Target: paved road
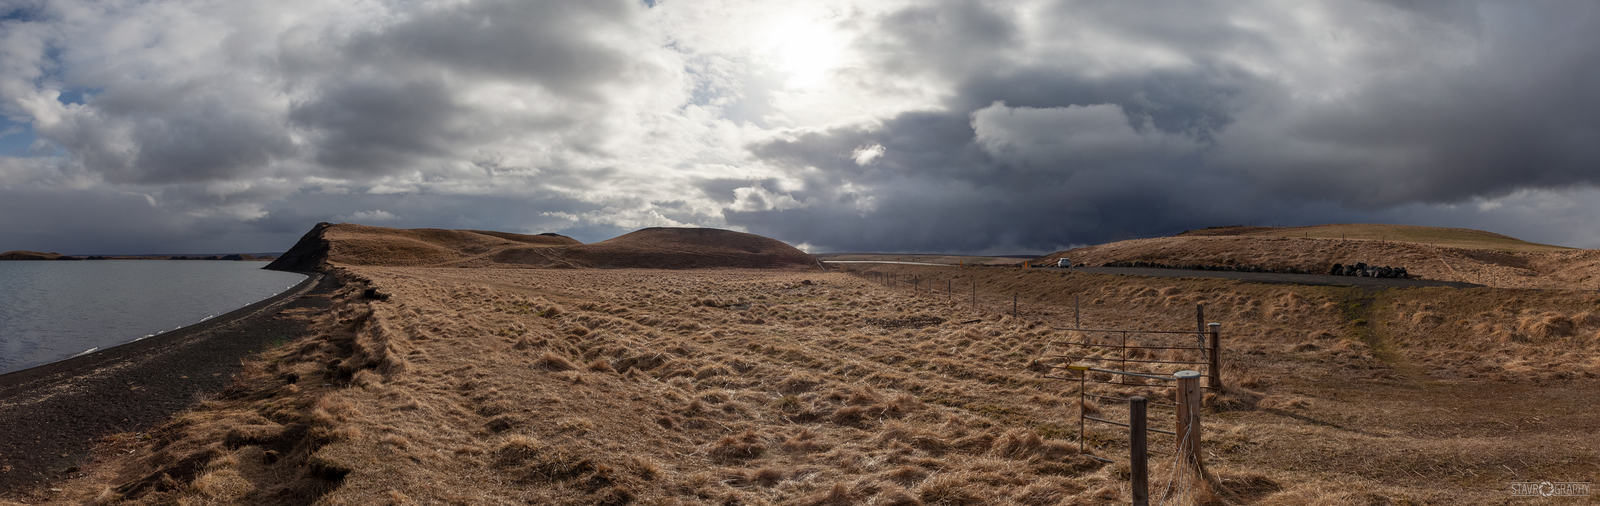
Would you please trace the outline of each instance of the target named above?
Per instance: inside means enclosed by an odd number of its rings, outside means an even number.
[[[1341,286],[1368,286],[1388,288],[1409,287],[1440,287],[1469,288],[1485,286],[1471,283],[1416,279],[1378,278],[1305,274],[1259,273],[1149,268],[1094,267],[1074,267],[1065,269],[1057,268],[1042,268],[1046,270],[1082,272],[1123,275],[1137,275],[1159,277],[1191,277],[1218,278],[1265,283]]]
[[[832,264],[889,264],[912,265],[935,266],[957,266],[953,264],[947,264],[920,262],[894,261],[850,261],[828,260],[824,260],[823,263]]]
[[[1158,277],[1186,277],[1219,278],[1261,283],[1336,286],[1363,286],[1384,288],[1431,287],[1471,288],[1486,286],[1471,283],[1416,279],[1378,278],[1306,274],[1261,273],[1151,268],[1089,267],[1057,268],[1053,267],[1032,267],[1039,270],[1082,272],[1121,275],[1136,275]],[[919,262],[889,261],[823,261],[828,264],[892,264],[954,267],[956,265]],[[1007,268],[992,265],[990,268]]]

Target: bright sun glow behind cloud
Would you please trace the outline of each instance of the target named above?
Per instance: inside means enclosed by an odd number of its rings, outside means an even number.
[[[810,88],[825,84],[831,74],[841,63],[844,44],[842,37],[828,26],[824,20],[812,19],[799,15],[778,18],[767,32],[768,42],[776,67],[788,76],[785,82],[787,88]]]

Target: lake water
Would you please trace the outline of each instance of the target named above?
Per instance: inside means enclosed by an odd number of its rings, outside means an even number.
[[[266,262],[240,261],[113,260],[109,261],[0,261],[0,375],[119,345],[203,321],[280,293],[306,279],[304,275],[260,269]]]

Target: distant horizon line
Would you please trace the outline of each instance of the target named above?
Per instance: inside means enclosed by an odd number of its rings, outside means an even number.
[[[36,250],[8,250],[4,252],[17,251],[28,251],[42,253],[52,253],[64,256],[83,257],[93,256],[116,257],[160,257],[183,256],[208,256],[241,255],[264,256],[268,255],[275,256],[280,256],[286,252],[266,252],[262,253],[250,252],[206,253],[150,253],[136,254],[118,253],[114,254],[106,253],[66,253],[48,252]]]

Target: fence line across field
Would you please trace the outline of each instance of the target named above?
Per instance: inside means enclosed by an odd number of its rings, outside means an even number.
[[[909,291],[915,296],[923,296],[937,299],[941,298],[951,305],[960,306],[968,306],[979,312],[996,312],[1018,316],[1029,315],[1046,318],[1059,315],[1055,304],[1021,301],[1019,293],[1013,292],[1010,302],[987,295],[980,296],[977,291],[978,283],[969,281],[964,285],[954,284],[954,277],[927,277],[871,272],[846,271],[846,273],[854,275],[892,289]],[[937,282],[940,278],[946,281],[944,290],[940,290]]]
[[[1019,291],[1013,290],[1009,301],[1005,300],[1004,294],[979,294],[977,289],[979,284],[969,279],[963,284],[954,283],[955,279],[964,276],[946,277],[929,277],[876,272],[847,271],[845,272],[892,289],[910,292],[913,296],[940,299],[955,307],[967,307],[982,313],[1008,314],[1019,317],[1025,316],[1047,319],[1062,317],[1065,310],[1057,303],[1021,300]],[[1074,327],[1052,327],[1061,330],[1071,330],[1081,326],[1081,296],[1074,294],[1074,303],[1071,309]],[[1196,332],[1176,331],[1165,331],[1174,334],[1196,334]],[[941,279],[945,281],[943,290],[937,282]]]
[[[1115,363],[1119,365],[1117,371],[1128,371],[1128,364],[1156,364],[1196,366],[1205,370],[1201,377],[1207,382],[1201,388],[1218,392],[1222,387],[1220,368],[1220,323],[1211,323],[1200,326],[1198,331],[1172,331],[1074,328],[1066,327],[1052,327],[1053,329],[1080,333],[1082,337],[1077,341],[1051,341],[1046,349],[1067,348],[1065,352],[1052,354],[1042,351],[1040,358],[1058,359],[1071,362],[1086,361],[1095,361],[1108,364]],[[1144,339],[1138,338],[1135,344],[1128,344],[1129,336],[1197,336],[1200,346],[1167,346],[1143,344]],[[1129,350],[1163,350],[1171,352],[1191,351],[1198,352],[1199,360],[1166,360],[1130,356]],[[1115,356],[1094,355],[1098,349],[1119,350],[1119,354]],[[1116,343],[1094,342],[1097,333],[1102,338],[1113,335]],[[1203,321],[1204,305],[1196,305],[1197,318]],[[1083,351],[1074,353],[1078,348]]]
[[[1205,473],[1199,445],[1201,427],[1199,406],[1201,401],[1200,374],[1186,369],[1167,376],[1101,369],[1082,365],[1070,365],[1063,368],[1078,371],[1080,384],[1080,424],[1079,439],[1081,455],[1107,463],[1115,463],[1114,460],[1090,454],[1086,451],[1087,425],[1092,422],[1127,428],[1129,432],[1129,463],[1132,504],[1136,506],[1149,506],[1149,488],[1148,461],[1150,454],[1148,433],[1153,432],[1174,437],[1173,467],[1160,496],[1165,499],[1176,495],[1185,496],[1193,492],[1190,488],[1192,475]],[[1083,407],[1084,396],[1095,396],[1087,393],[1087,375],[1096,372],[1169,381],[1174,384],[1162,388],[1173,388],[1176,402],[1173,406],[1175,430],[1169,431],[1149,426],[1147,407],[1153,404],[1143,396],[1131,396],[1124,399],[1128,404],[1128,421],[1125,423],[1089,415]]]
[[[1046,366],[1048,372],[1042,377],[1078,382],[1080,454],[1106,462],[1115,461],[1086,452],[1088,424],[1096,423],[1126,428],[1128,432],[1130,484],[1134,506],[1149,506],[1148,458],[1152,455],[1147,434],[1154,433],[1173,437],[1173,470],[1160,493],[1163,503],[1176,497],[1186,498],[1195,493],[1193,478],[1207,476],[1200,451],[1200,402],[1205,390],[1222,391],[1221,370],[1220,323],[1204,323],[1204,305],[1196,305],[1196,330],[1177,331],[1060,327],[1051,328],[1078,334],[1068,339],[1052,341],[1036,356],[1034,364]],[[1127,402],[1129,419],[1125,423],[1104,415],[1092,416],[1088,404],[1090,399]],[[1148,426],[1149,407],[1161,408],[1172,415],[1173,431]],[[1147,393],[1169,389],[1173,403],[1151,402],[1139,389]],[[1117,392],[1091,392],[1091,384],[1136,389]],[[1205,370],[1209,375],[1193,370],[1170,371],[1171,366],[1188,366]],[[1162,342],[1190,337],[1196,338],[1195,344]],[[1077,375],[1051,374],[1056,371],[1075,371]],[[1129,370],[1129,363],[1141,367],[1146,371]],[[1149,353],[1166,353],[1165,357],[1143,355]]]
[[[1150,453],[1148,432],[1174,436],[1172,471],[1161,494],[1163,504],[1170,499],[1188,500],[1195,492],[1193,477],[1208,477],[1199,447],[1201,439],[1200,404],[1203,390],[1222,392],[1220,323],[1205,323],[1204,305],[1196,304],[1195,330],[1175,331],[1082,328],[1080,296],[1074,295],[1073,327],[1049,327],[1056,330],[1082,333],[1082,341],[1051,341],[1031,363],[1053,370],[1076,370],[1076,377],[1041,374],[1044,378],[1079,381],[1079,447],[1081,455],[1109,463],[1115,461],[1087,453],[1086,425],[1092,422],[1127,428],[1129,432],[1130,484],[1134,506],[1149,506],[1148,460]],[[954,278],[946,278],[943,294],[937,288],[936,279],[874,272],[850,272],[855,275],[891,288],[905,288],[915,296],[943,297],[952,306],[959,305]],[[1090,383],[1125,387],[1172,388],[1173,404],[1150,402],[1144,395],[1114,396],[1088,392]],[[1128,423],[1088,415],[1086,406],[1089,398],[1128,402]],[[1129,336],[1194,336],[1196,346],[1146,346],[1139,337],[1134,344],[1127,344]],[[1164,350],[1169,354],[1191,352],[1199,355],[1200,360],[1157,360],[1129,356],[1129,350]],[[1206,374],[1191,370],[1176,371],[1170,375],[1126,370],[1129,363],[1142,364],[1191,366],[1205,369]],[[1148,407],[1152,406],[1166,409],[1173,413],[1174,431],[1148,427]],[[974,311],[985,312],[985,306],[1003,308],[1004,302],[992,303],[992,298],[978,298],[977,283],[974,279],[968,282],[967,302]],[[1120,343],[1093,343],[1093,334],[1116,334]],[[1010,314],[1021,316],[1023,312],[1018,293],[1013,290]],[[1080,362],[1093,361],[1119,364],[1120,369],[1097,368]],[[1045,354],[1055,347],[1083,349],[1081,353]],[[1127,378],[1174,383],[1166,386],[1127,382]],[[1111,357],[1091,355],[1100,349],[1119,350],[1118,356]],[[1029,315],[1051,317],[1060,313],[1034,308]],[[1090,379],[1090,373],[1109,374],[1119,381]],[[1067,360],[1069,365],[1043,364],[1042,359]]]

